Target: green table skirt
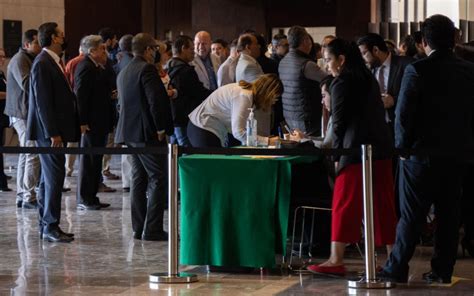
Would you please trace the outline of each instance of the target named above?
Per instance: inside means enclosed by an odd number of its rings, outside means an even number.
[[[275,254],[285,253],[291,186],[291,164],[297,162],[308,162],[315,159],[306,157],[285,157],[270,159],[259,159],[238,156],[192,155],[179,158],[179,168],[181,187],[181,229],[180,264],[190,265],[240,266],[251,267],[275,267]]]

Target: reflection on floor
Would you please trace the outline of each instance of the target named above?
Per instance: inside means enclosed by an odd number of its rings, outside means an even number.
[[[128,193],[122,193],[120,180],[106,183],[117,189],[116,193],[99,193],[100,199],[113,205],[105,210],[88,212],[76,210],[75,195],[75,177],[71,177],[73,191],[63,195],[63,209],[61,223],[63,230],[75,233],[76,237],[75,242],[68,244],[54,244],[40,241],[37,229],[37,213],[33,210],[16,209],[15,204],[15,193],[0,193],[0,215],[3,224],[0,230],[0,295],[310,295],[358,294],[365,295],[442,295],[449,294],[474,295],[474,260],[470,258],[460,258],[456,266],[455,275],[464,279],[451,286],[426,285],[421,280],[421,274],[429,269],[430,248],[418,248],[412,265],[410,285],[400,285],[394,290],[348,291],[346,279],[326,278],[306,274],[300,275],[278,270],[270,271],[263,270],[250,274],[208,273],[203,267],[181,266],[182,270],[190,270],[198,274],[199,282],[191,284],[161,285],[149,285],[148,274],[167,270],[167,243],[139,241],[132,238],[130,216],[130,201]],[[355,254],[348,261],[348,269],[354,272],[363,270],[363,261]],[[12,179],[9,186],[14,188],[16,183]],[[119,168],[117,158],[114,167]],[[380,256],[379,261],[383,262],[384,258]]]

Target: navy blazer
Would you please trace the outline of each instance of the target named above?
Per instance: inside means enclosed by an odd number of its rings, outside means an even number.
[[[400,92],[401,83],[405,69],[408,65],[415,61],[410,57],[391,55],[391,61],[389,74],[387,86],[387,93],[391,95],[394,99],[394,106],[388,109],[387,110],[391,123],[393,124],[395,119],[395,109],[397,104],[399,92]]]
[[[473,129],[474,119],[474,64],[455,57],[453,53],[448,51],[435,51],[429,57],[415,62],[407,67],[403,79],[396,110],[395,133],[395,143],[397,148],[423,148],[446,149],[471,147],[474,143]],[[447,150],[446,156],[450,155]]]
[[[143,57],[134,57],[130,63],[118,74],[117,83],[120,109],[119,120],[117,126],[115,143],[152,143],[157,141],[157,131],[165,131],[167,135],[173,135],[173,125],[169,97],[155,66],[146,62]]]
[[[77,142],[80,136],[79,126],[77,112],[77,103],[76,98],[63,72],[51,56],[44,50],[35,58],[32,68],[30,78],[29,107],[27,125],[27,138],[30,140],[42,140],[49,139],[54,136],[61,136],[63,142]]]

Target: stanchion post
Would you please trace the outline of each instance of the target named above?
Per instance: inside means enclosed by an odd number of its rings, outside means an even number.
[[[358,281],[348,281],[348,288],[381,289],[387,289],[392,288],[396,285],[391,282],[387,282],[376,279],[376,268],[375,251],[374,236],[373,213],[373,195],[372,172],[372,145],[362,145],[362,159],[363,177],[364,217],[365,255],[365,271],[366,269],[365,277]]]
[[[150,283],[166,283],[170,284],[175,283],[188,283],[195,282],[198,280],[196,275],[185,273],[179,273],[178,256],[178,204],[177,200],[178,194],[178,146],[174,144],[168,144],[168,179],[169,177],[168,203],[169,207],[168,212],[168,273],[156,273],[150,274],[149,279]]]

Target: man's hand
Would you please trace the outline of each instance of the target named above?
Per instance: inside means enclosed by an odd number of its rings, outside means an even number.
[[[300,130],[295,128],[289,136],[290,140],[299,142],[300,141],[306,137],[304,133]]]
[[[88,125],[86,124],[87,125],[82,125],[80,126],[81,132],[81,134],[85,134],[86,132],[90,131],[90,129]]]
[[[63,142],[61,136],[54,136],[50,138],[51,140],[51,147],[63,147]]]
[[[157,132],[157,137],[159,142],[162,142],[165,138],[166,140],[166,136],[165,132]]]
[[[382,94],[381,96],[383,103],[385,109],[388,109],[394,106],[394,97],[389,94]]]
[[[113,90],[111,94],[111,99],[113,100],[118,99],[118,92],[117,90]]]

